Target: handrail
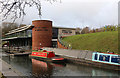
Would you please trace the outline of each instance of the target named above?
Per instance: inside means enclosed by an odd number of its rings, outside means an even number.
[[[58,40],[60,43],[62,45],[68,48],[68,49],[72,49],[72,47],[70,43],[64,42],[62,40],[62,35],[58,35]]]

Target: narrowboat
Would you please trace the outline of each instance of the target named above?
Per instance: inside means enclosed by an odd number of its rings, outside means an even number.
[[[34,58],[46,61],[53,62],[64,62],[64,58],[60,57],[56,57],[54,52],[53,51],[49,51],[42,49],[38,50],[33,50],[31,55],[30,56],[30,57],[34,57]]]
[[[92,59],[92,61],[104,63],[114,65],[120,66],[120,55],[119,55],[112,53],[105,53],[93,52]]]

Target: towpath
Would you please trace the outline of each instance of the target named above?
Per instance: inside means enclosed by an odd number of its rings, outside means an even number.
[[[77,58],[89,60],[92,60],[92,54],[93,52],[92,51],[84,50],[77,50],[65,49],[51,48],[44,47],[46,48],[43,49],[54,51],[56,55],[59,55],[68,57]]]

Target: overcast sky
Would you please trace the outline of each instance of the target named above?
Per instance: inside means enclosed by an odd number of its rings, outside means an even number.
[[[115,26],[118,22],[118,1],[120,0],[61,0],[62,2],[60,3],[59,1],[57,2],[52,3],[52,4],[46,1],[42,0],[41,0],[42,2],[41,1],[42,7],[42,15],[41,19],[44,20],[49,20],[53,21],[53,26],[70,27],[78,27],[82,28],[87,26],[91,28],[96,28],[106,25],[114,24]],[[35,7],[31,8],[27,8],[26,10],[27,14],[25,17],[23,22],[21,23],[28,24],[32,24],[33,19],[34,20],[38,20],[40,19],[38,15],[38,13]]]

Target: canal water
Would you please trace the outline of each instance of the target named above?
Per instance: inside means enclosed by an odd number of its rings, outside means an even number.
[[[98,68],[92,67],[81,65],[74,64],[70,63],[64,63],[60,64],[50,63],[39,60],[34,59],[29,57],[30,56],[10,56],[4,55],[3,54],[2,59],[11,65],[16,69],[22,73],[23,75],[28,76],[33,76],[37,77],[40,76],[47,77],[62,76],[120,76],[120,73],[118,71],[108,70]]]

